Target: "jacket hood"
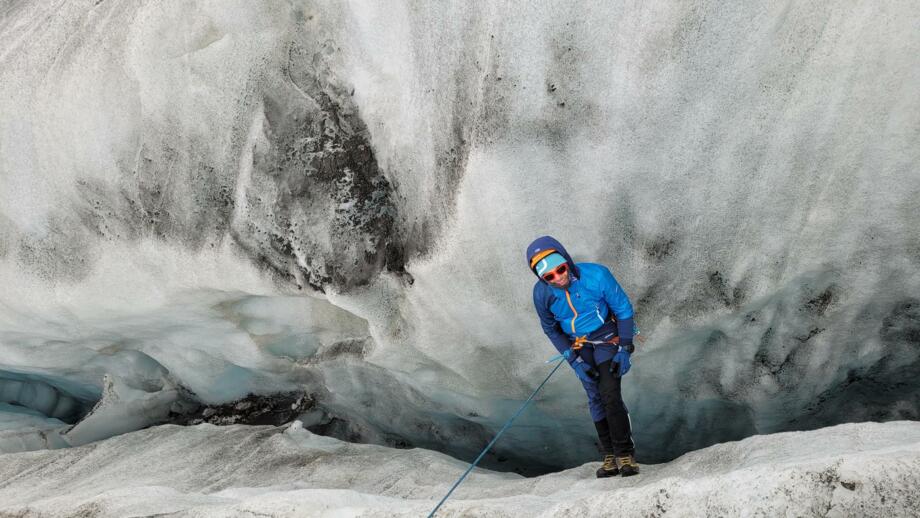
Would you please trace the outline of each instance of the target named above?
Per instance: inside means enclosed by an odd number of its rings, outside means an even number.
[[[533,241],[527,248],[526,255],[527,265],[529,266],[533,257],[543,251],[549,249],[553,249],[565,258],[575,277],[580,277],[580,273],[577,266],[569,254],[560,242],[551,236],[541,236]],[[532,273],[537,276],[541,283],[545,281],[531,268]]]

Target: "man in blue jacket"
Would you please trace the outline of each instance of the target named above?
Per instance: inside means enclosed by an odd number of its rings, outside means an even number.
[[[592,263],[575,263],[562,245],[551,236],[542,236],[527,247],[527,262],[538,279],[533,289],[533,300],[543,331],[572,367],[586,389],[591,413],[605,457],[603,465],[597,472],[598,478],[617,475],[628,476],[638,474],[639,468],[635,461],[635,448],[631,436],[631,422],[621,394],[621,380],[630,368],[630,356],[633,351],[633,309],[627,296],[607,267]]]

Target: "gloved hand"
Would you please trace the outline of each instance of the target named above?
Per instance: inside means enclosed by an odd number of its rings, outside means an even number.
[[[563,352],[562,355],[563,358],[570,363],[571,363],[573,359],[577,356],[574,350],[570,348]]]
[[[579,379],[587,383],[596,383],[597,378],[599,377],[599,373],[594,368],[579,357],[577,357],[575,361],[571,363],[571,365]]]
[[[631,366],[630,357],[631,353],[634,349],[634,347],[630,342],[629,344],[619,346],[618,351],[612,358],[610,370],[614,375],[616,377],[622,377],[630,370]]]

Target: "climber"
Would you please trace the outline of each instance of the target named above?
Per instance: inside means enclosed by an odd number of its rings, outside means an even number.
[[[587,393],[590,410],[604,455],[604,462],[597,472],[597,478],[619,475],[628,476],[639,474],[628,412],[621,395],[621,380],[631,367],[630,356],[633,351],[633,310],[628,298],[608,268],[603,265],[583,262],[576,264],[562,245],[551,236],[542,236],[527,247],[527,262],[538,279],[533,288],[533,300],[543,330],[555,347],[573,368]]]

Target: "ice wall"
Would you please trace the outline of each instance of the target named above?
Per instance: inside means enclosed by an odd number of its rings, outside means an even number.
[[[71,387],[67,395],[89,405],[101,396],[103,375],[159,380],[138,390],[159,390],[168,379],[215,403],[256,392],[305,388],[319,395],[324,411],[316,423],[353,439],[440,447],[463,454],[477,450],[542,378],[552,349],[535,324],[523,249],[532,238],[549,232],[564,241],[577,259],[608,263],[632,299],[645,337],[625,390],[643,455],[650,460],[750,434],[865,419],[918,418],[920,397],[912,381],[920,372],[920,240],[916,212],[920,195],[919,9],[914,2],[732,5],[712,1],[641,5],[628,2],[427,4],[192,2],[107,2],[15,2],[0,8],[0,369]],[[557,378],[499,452],[566,466],[590,457],[591,428],[577,382],[567,372]],[[231,308],[240,303],[273,333],[252,332]],[[299,299],[294,294],[321,296],[354,316]]]

